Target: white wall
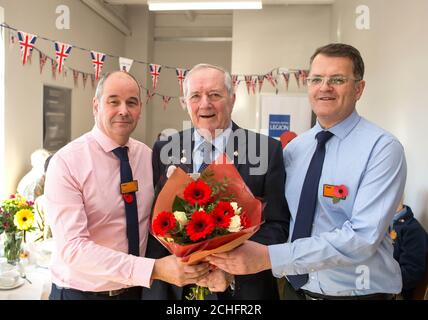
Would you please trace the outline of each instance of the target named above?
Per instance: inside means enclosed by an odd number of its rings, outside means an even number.
[[[316,48],[330,41],[331,6],[327,5],[301,6],[266,6],[260,11],[238,11],[234,13],[233,25],[232,74],[264,74],[275,68],[280,67],[295,69],[307,69],[309,65],[309,58]],[[233,120],[243,127],[257,129],[258,125],[256,115],[258,107],[258,96],[248,96],[246,87],[243,81],[238,88],[236,101],[233,114]],[[290,78],[289,93],[305,92],[304,88],[298,89],[294,79]],[[265,80],[262,93],[274,92],[271,85]],[[280,82],[280,93],[287,93]]]
[[[42,147],[43,141],[42,96],[43,84],[73,88],[73,77],[71,73],[66,80],[60,79],[55,81],[51,77],[51,66],[46,64],[42,76],[39,72],[38,52],[33,53],[33,65],[22,66],[18,44],[6,50],[5,91],[5,163],[6,173],[0,179],[5,182],[5,192],[10,193],[15,191],[18,181],[30,168],[30,154],[36,149]],[[116,55],[123,55],[125,46],[125,37],[115,28],[79,1],[73,0],[48,0],[38,1],[16,0],[12,1],[0,0],[0,6],[4,8],[5,20],[9,25],[24,31],[82,47]],[[92,128],[93,122],[91,103],[94,92],[88,79],[86,89],[83,89],[80,77],[79,88],[72,90],[72,125],[71,130],[72,140]],[[93,72],[89,53],[73,48],[70,57],[66,62],[67,66],[87,72]],[[61,4],[67,5],[70,9],[71,17],[71,28],[67,30],[58,30],[55,26],[56,17],[55,8]],[[54,58],[53,44],[38,38],[36,46]],[[118,61],[106,58],[105,71],[118,69]]]
[[[359,30],[355,27],[356,7],[362,3],[356,0],[337,0],[333,8],[332,37],[340,41],[356,46],[361,52],[366,64],[366,89],[361,101],[357,104],[357,110],[363,116],[396,135],[405,148],[408,168],[407,184],[405,191],[405,201],[413,210],[415,214],[428,230],[428,173],[427,166],[428,160],[427,125],[428,113],[427,100],[428,96],[425,77],[428,73],[428,45],[426,33],[428,29],[428,0],[367,0],[363,2],[370,9],[370,30]]]

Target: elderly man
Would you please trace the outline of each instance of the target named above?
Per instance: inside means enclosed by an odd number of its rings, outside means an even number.
[[[92,130],[68,144],[54,155],[48,168],[45,193],[46,197],[48,220],[51,227],[56,248],[51,268],[53,284],[50,299],[61,300],[141,299],[141,286],[150,287],[151,281],[156,279],[172,283],[180,286],[198,281],[208,273],[208,263],[190,267],[171,255],[157,260],[144,257],[147,241],[150,212],[154,194],[152,182],[151,150],[142,143],[130,138],[140,118],[141,108],[140,89],[137,81],[127,73],[115,72],[107,75],[99,82],[93,102],[93,112],[95,119],[95,125]]]
[[[241,128],[231,120],[231,116],[235,100],[230,74],[218,66],[199,64],[192,68],[185,78],[184,85],[184,100],[194,128],[170,136],[168,140],[156,142],[153,148],[153,176],[156,195],[161,190],[167,179],[168,168],[173,164],[178,165],[188,173],[200,172],[210,160],[216,159],[220,154],[225,153],[232,159],[238,171],[254,196],[262,198],[266,205],[263,211],[263,223],[259,231],[253,236],[252,240],[266,245],[284,242],[288,237],[289,211],[284,196],[284,184],[285,178],[281,145],[278,141]],[[217,299],[279,299],[276,280],[268,270],[254,275],[233,277],[217,269],[198,284],[209,287],[211,291],[223,292],[217,294]],[[150,290],[143,289],[143,299],[182,299],[186,294],[186,290],[156,280]],[[153,237],[149,237],[147,255],[154,258],[164,257],[168,252]],[[233,289],[226,286],[234,281]],[[210,155],[206,158],[207,150]]]
[[[270,269],[276,277],[286,277],[297,292],[297,298],[306,299],[390,299],[401,290],[400,267],[393,257],[393,248],[387,232],[405,185],[406,175],[406,163],[403,147],[394,136],[359,116],[355,107],[364,90],[364,63],[358,50],[346,44],[330,44],[316,50],[311,59],[310,75],[307,79],[309,100],[318,120],[313,128],[295,138],[284,151],[287,178],[285,194],[290,207],[292,217],[290,227],[292,234],[289,243],[267,246],[250,241],[233,251],[213,256],[208,260],[213,264],[233,274],[249,274]],[[286,296],[292,297],[292,291],[288,290]]]

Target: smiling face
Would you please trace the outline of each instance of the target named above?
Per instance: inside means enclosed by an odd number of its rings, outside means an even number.
[[[93,112],[97,126],[102,131],[109,137],[120,145],[125,145],[137,125],[141,112],[141,102],[139,96],[139,88],[134,79],[122,72],[117,72],[112,74],[105,80],[101,96],[100,98],[94,97],[93,102]]]
[[[354,111],[356,103],[360,98],[363,92],[365,85],[365,81],[354,81],[355,77],[353,71],[353,64],[351,59],[347,57],[330,57],[319,53],[314,59],[311,65],[310,77],[318,76],[322,77],[343,76],[349,80],[341,85],[328,85],[326,80],[320,85],[312,86],[308,86],[308,95],[313,111],[317,116],[319,122],[322,127],[327,129],[342,121]]]
[[[231,115],[235,100],[235,95],[229,93],[225,85],[225,76],[223,72],[217,69],[211,68],[201,68],[193,71],[188,80],[188,84],[185,98],[187,109],[194,127],[202,131],[207,130],[214,138],[216,129],[226,129],[229,125],[231,121]]]

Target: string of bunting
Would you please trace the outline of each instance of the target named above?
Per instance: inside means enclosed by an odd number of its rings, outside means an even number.
[[[40,73],[42,73],[46,62],[50,59],[53,79],[57,79],[57,75],[62,75],[65,79],[69,70],[73,73],[74,87],[78,87],[80,73],[82,75],[83,87],[85,88],[88,77],[90,76],[92,87],[95,88],[95,84],[102,74],[102,69],[107,57],[119,60],[120,71],[130,72],[133,63],[137,63],[147,65],[151,77],[152,83],[151,89],[145,87],[139,84],[142,89],[146,94],[146,105],[155,96],[161,97],[163,109],[166,110],[171,99],[178,99],[179,96],[168,96],[155,92],[159,81],[160,75],[162,70],[169,69],[175,71],[180,91],[180,96],[183,95],[183,82],[188,71],[187,69],[165,65],[156,64],[108,54],[53,40],[40,36],[25,32],[12,27],[5,23],[1,23],[0,27],[8,30],[9,45],[13,45],[17,42],[20,46],[21,58],[24,66],[27,62],[31,64],[32,54],[34,50],[39,52],[39,59]],[[266,79],[274,89],[277,95],[279,90],[279,82],[281,78],[285,88],[288,91],[289,84],[291,75],[293,74],[298,88],[305,86],[308,70],[275,68],[267,73],[259,75],[252,74],[246,75],[236,74],[232,74],[232,82],[235,93],[241,81],[245,81],[248,95],[256,95],[257,84],[259,94]],[[88,53],[94,69],[94,73],[88,73],[65,66],[65,62],[71,53],[72,49],[77,49]],[[38,38],[53,43],[55,54],[55,58],[51,57],[40,50],[35,45]]]

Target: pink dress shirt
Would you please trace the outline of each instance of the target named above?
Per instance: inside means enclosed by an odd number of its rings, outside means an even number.
[[[152,179],[151,150],[144,144],[131,138],[126,145],[129,149],[128,153],[134,180],[138,180],[138,189],[136,193],[138,208],[140,240],[140,257],[128,255],[128,243],[126,233],[126,222],[124,202],[120,192],[120,161],[111,151],[120,146],[95,126],[92,130],[65,146],[55,154],[50,162],[46,180],[45,190],[48,222],[51,226],[55,245],[55,251],[52,258],[51,270],[53,283],[61,287],[72,288],[84,291],[108,291],[133,286],[150,287],[150,279],[154,264],[154,259],[144,257],[146,249],[150,219],[150,212],[154,195]]]

